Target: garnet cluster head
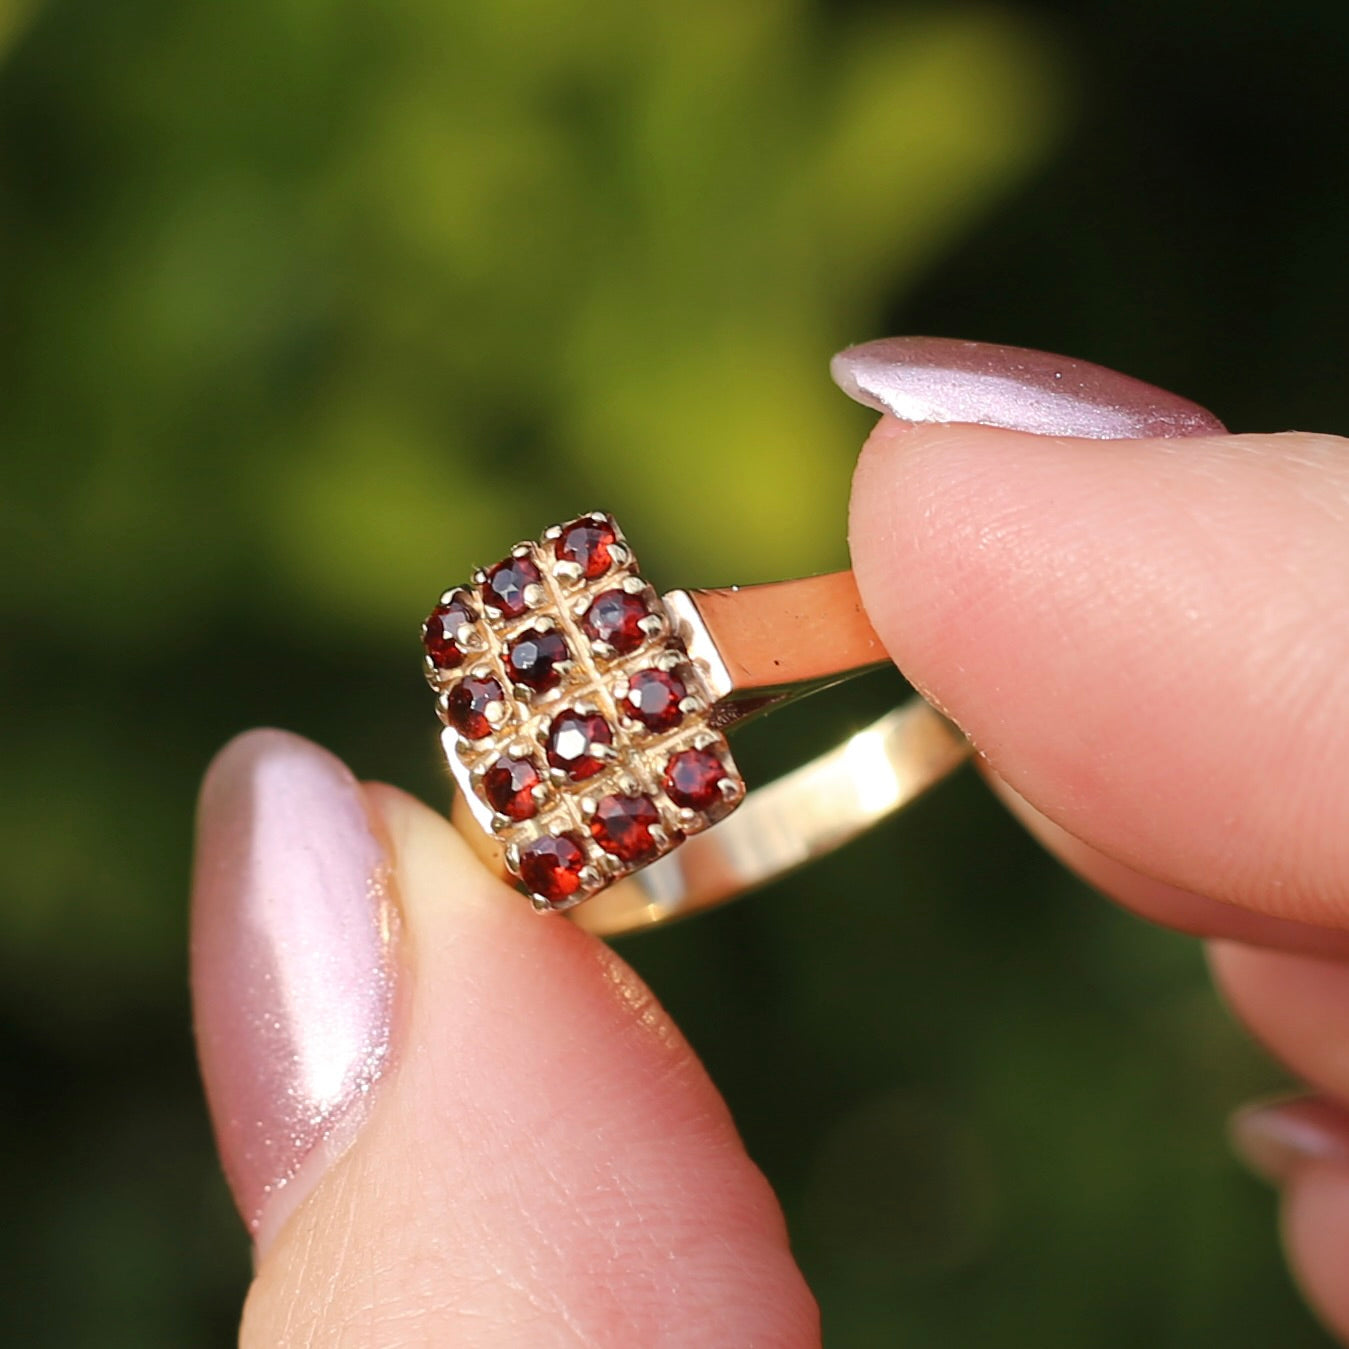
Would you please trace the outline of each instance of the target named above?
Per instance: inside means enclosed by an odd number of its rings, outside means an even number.
[[[743,791],[723,736],[706,720],[711,701],[699,670],[672,630],[662,602],[641,577],[631,549],[611,516],[593,512],[549,529],[493,566],[474,572],[471,583],[445,592],[424,624],[425,672],[438,696],[448,763],[477,823],[499,843],[512,873],[541,908],[567,908],[665,853],[731,809]]]

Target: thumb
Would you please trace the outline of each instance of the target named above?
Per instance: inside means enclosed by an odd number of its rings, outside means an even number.
[[[445,820],[390,787],[361,788],[332,756],[295,736],[264,730],[236,739],[215,761],[203,789],[193,903],[193,982],[201,1063],[226,1172],[257,1246],[258,1268],[245,1313],[242,1344],[523,1345],[813,1344],[819,1340],[815,1307],[791,1258],[777,1202],[742,1148],[724,1105],[685,1042],[635,974],[605,947],[565,921],[541,917],[483,870]]]

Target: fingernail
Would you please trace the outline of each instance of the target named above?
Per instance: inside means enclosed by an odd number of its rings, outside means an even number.
[[[847,348],[832,359],[831,374],[841,389],[859,403],[912,423],[971,423],[1043,434],[1105,439],[1191,436],[1224,432],[1222,422],[1200,406],[1135,379],[1093,364],[1028,349],[939,338],[903,337],[878,340]]]
[[[1297,1169],[1311,1162],[1349,1166],[1349,1115],[1340,1107],[1319,1097],[1302,1097],[1276,1101],[1258,1102],[1236,1111],[1229,1124],[1229,1136],[1236,1155],[1257,1175],[1277,1185],[1286,1182]]]
[[[259,729],[239,737],[221,751],[207,773],[199,804],[191,925],[191,968],[198,1053],[221,1159],[239,1211],[258,1245],[263,1246],[304,1195],[319,1162],[342,1148],[362,1116],[369,1091],[388,1061],[393,998],[392,940],[395,916],[384,849],[372,829],[358,784],[342,762],[314,744],[285,732]]]

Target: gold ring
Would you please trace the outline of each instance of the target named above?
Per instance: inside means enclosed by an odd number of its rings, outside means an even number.
[[[566,911],[592,932],[609,936],[681,917],[738,896],[840,845],[908,802],[962,763],[971,752],[965,737],[929,705],[917,697],[814,761],[748,794],[726,741],[725,730],[750,714],[879,666],[887,657],[866,617],[851,572],[728,589],[656,591],[640,576],[632,550],[611,516],[597,512],[545,530],[540,539],[518,544],[504,560],[444,593],[422,627],[426,675],[437,697],[445,755],[458,788],[451,817],[489,866],[528,892],[540,912]]]

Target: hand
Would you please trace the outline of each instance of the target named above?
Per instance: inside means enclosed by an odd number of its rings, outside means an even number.
[[[1289,1257],[1308,1297],[1330,1326],[1349,1339],[1349,1118],[1338,1103],[1349,1097],[1349,855],[1349,440],[1301,434],[1126,442],[1063,441],[969,428],[909,429],[884,421],[871,439],[855,479],[852,527],[854,565],[869,615],[901,669],[971,735],[992,785],[1033,833],[1094,885],[1151,919],[1214,939],[1212,962],[1227,999],[1260,1039],[1322,1093],[1323,1100],[1255,1111],[1239,1119],[1235,1139],[1251,1161],[1284,1186]]]
[[[621,959],[567,923],[541,921],[485,873],[443,819],[388,786],[360,788],[330,755],[281,732],[254,732],[223,750],[204,786],[194,906],[193,973],[203,1067],[227,1173],[258,1246],[258,1273],[245,1310],[243,1344],[808,1345],[819,1343],[815,1306],[790,1256],[780,1214],[713,1087],[669,1020]],[[1349,1056],[1335,1030],[1349,1005],[1349,817],[1349,441],[1302,435],[1117,442],[1070,441],[967,426],[909,427],[884,418],[858,466],[851,539],[858,581],[874,625],[907,676],[972,735],[992,784],[1034,833],[1095,884],[1151,918],[1210,937],[1225,993],[1258,1034],[1326,1096],[1318,1102],[1247,1115],[1239,1135],[1248,1153],[1286,1187],[1291,1255],[1310,1297],[1332,1326],[1349,1335],[1349,1285],[1336,1268],[1349,1244],[1349,1120],[1333,1102],[1349,1093]]]

